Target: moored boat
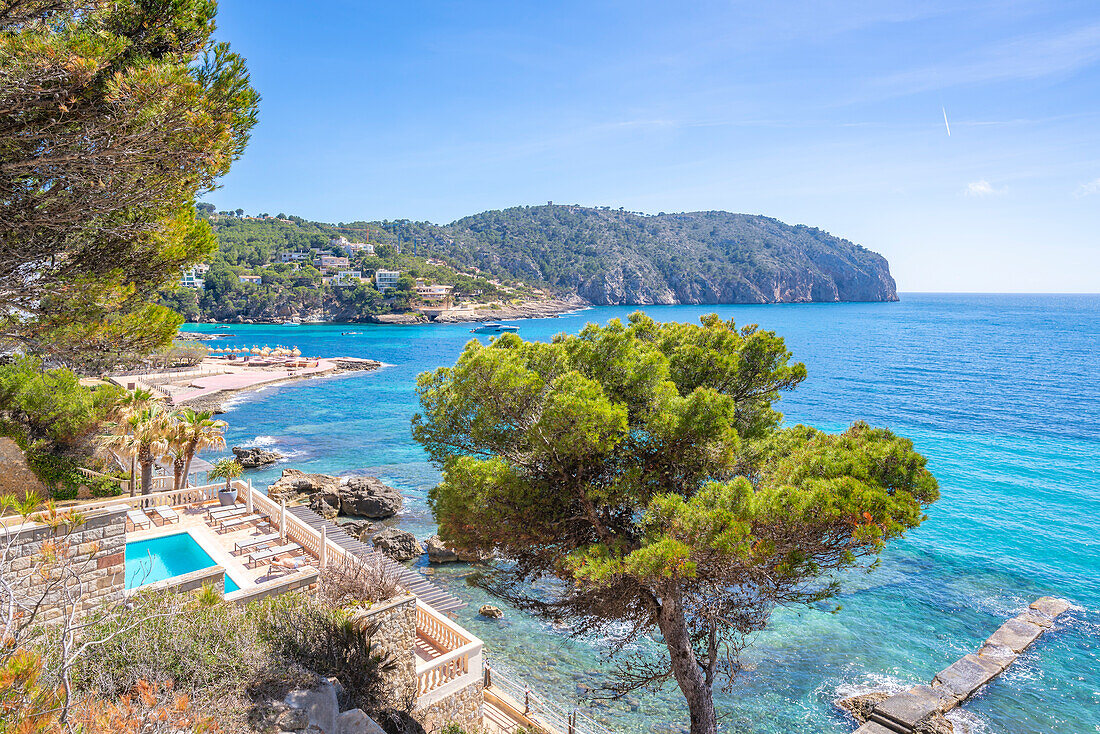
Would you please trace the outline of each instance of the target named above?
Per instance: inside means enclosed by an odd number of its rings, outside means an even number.
[[[487,322],[471,330],[471,333],[494,333],[517,332],[519,327],[495,322]]]

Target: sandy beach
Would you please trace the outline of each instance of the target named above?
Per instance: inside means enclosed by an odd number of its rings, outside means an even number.
[[[220,413],[224,412],[224,402],[235,394],[273,385],[302,380],[329,377],[350,372],[377,369],[382,364],[374,360],[355,358],[336,357],[311,360],[308,367],[285,367],[277,365],[256,366],[243,362],[232,362],[215,358],[207,358],[192,371],[179,373],[154,373],[137,376],[119,376],[110,379],[123,387],[138,386],[153,390],[170,399],[173,404]]]

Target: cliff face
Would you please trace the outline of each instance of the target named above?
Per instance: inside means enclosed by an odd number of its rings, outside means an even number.
[[[544,282],[563,292],[574,293],[596,305],[617,305],[875,301],[897,301],[896,286],[884,257],[815,228],[788,225],[766,217],[718,212],[701,212],[652,216],[568,206],[545,206],[493,211],[462,219],[446,227],[452,256],[484,269]]]

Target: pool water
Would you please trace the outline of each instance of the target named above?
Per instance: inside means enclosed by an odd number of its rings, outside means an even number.
[[[130,589],[217,565],[188,532],[181,533],[140,541],[127,543],[125,556],[126,568],[126,588]],[[225,578],[225,593],[237,591],[239,587],[226,573]]]

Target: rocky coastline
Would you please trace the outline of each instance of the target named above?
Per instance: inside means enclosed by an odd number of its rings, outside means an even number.
[[[396,325],[418,325],[478,322],[535,318],[549,318],[591,307],[589,302],[577,296],[553,299],[529,301],[495,307],[443,310],[428,309],[388,314],[372,314],[359,319],[303,320],[301,325],[316,324],[361,324],[366,323]],[[240,317],[220,321],[216,319],[202,319],[194,323],[254,325],[267,325],[284,324],[288,319],[283,316],[247,318]],[[210,341],[227,335],[222,334],[208,334],[180,331],[179,338],[186,341]]]
[[[393,519],[403,508],[404,500],[399,491],[373,476],[338,476],[307,472],[287,467],[278,479],[268,487],[267,496],[277,502],[286,502],[291,505],[305,505],[326,519],[338,522],[349,534],[365,543],[370,543],[382,553],[397,561],[409,561],[427,554],[429,563],[437,564],[457,562],[476,563],[488,560],[488,556],[455,548],[436,535],[421,541],[408,531],[378,522]]]

